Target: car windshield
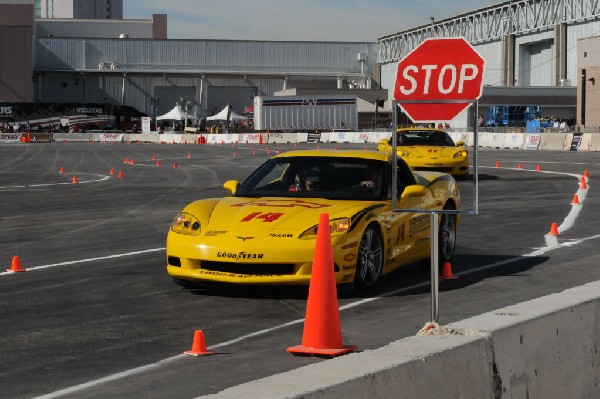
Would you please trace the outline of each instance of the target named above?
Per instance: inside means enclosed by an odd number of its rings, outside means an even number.
[[[327,157],[299,156],[273,158],[261,166],[247,179],[240,186],[234,196],[239,197],[281,197],[304,198],[322,198],[346,200],[363,200],[367,201],[380,200],[387,189],[383,184],[383,177],[387,163],[381,161],[358,158],[342,157]]]
[[[407,130],[398,132],[398,139],[397,146],[455,146],[455,144],[450,136],[445,131],[431,130]]]

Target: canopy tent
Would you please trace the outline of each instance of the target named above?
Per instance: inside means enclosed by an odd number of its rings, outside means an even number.
[[[179,106],[177,104],[172,110],[165,114],[157,117],[156,119],[159,120],[179,120],[177,121],[185,120],[186,116],[185,111],[181,110]],[[192,120],[197,119],[196,117],[188,114],[187,119]]]
[[[212,116],[206,118],[207,121],[226,121],[229,109],[230,106],[228,104],[223,110],[216,114]],[[243,120],[247,120],[248,118],[242,116],[236,113],[232,110],[229,119],[230,121]]]

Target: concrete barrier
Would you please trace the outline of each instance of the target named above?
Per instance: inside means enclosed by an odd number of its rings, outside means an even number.
[[[217,399],[334,398],[356,399],[368,397],[381,398],[528,398],[532,399],[563,398],[596,398],[600,389],[600,281],[585,285],[467,319],[427,331],[424,335],[410,337],[397,341],[379,349],[350,354],[229,388],[215,394],[201,397]]]

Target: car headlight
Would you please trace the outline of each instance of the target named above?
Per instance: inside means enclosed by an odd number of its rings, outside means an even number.
[[[338,219],[334,219],[329,221],[330,231],[332,237],[341,235],[346,232],[350,229],[350,218],[340,218]],[[305,239],[309,238],[313,239],[316,238],[317,233],[319,225],[317,224],[304,231],[299,237],[301,239]]]
[[[454,152],[453,158],[466,158],[468,156],[468,152],[466,150],[462,150],[455,153]]]
[[[200,234],[200,230],[201,225],[199,220],[191,214],[184,212],[180,212],[176,217],[171,226],[171,231],[176,233],[195,236]]]

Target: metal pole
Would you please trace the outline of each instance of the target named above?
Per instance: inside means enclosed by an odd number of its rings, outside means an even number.
[[[474,125],[474,140],[473,163],[473,194],[473,208],[476,216],[478,213],[478,203],[479,205],[478,196],[479,195],[478,188],[479,188],[478,181],[478,130],[477,121],[479,109],[478,108],[478,100],[475,100]]]
[[[397,120],[398,100],[392,101],[393,120],[392,143],[392,182],[392,209],[395,210],[397,209],[397,201],[398,197],[397,186],[397,132],[398,128],[397,125]]]
[[[436,212],[432,213],[430,218],[431,224],[431,243],[430,247],[431,267],[431,321],[438,323],[439,319],[439,261],[438,232],[439,228],[438,224],[439,216]]]

